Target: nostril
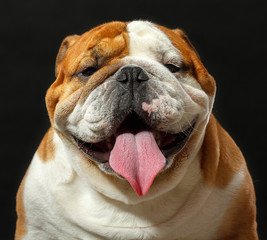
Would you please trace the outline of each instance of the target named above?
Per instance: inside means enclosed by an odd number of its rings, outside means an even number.
[[[149,77],[146,72],[142,69],[141,70],[138,76],[138,80],[142,81],[146,81],[149,80]]]
[[[119,70],[119,71],[116,77],[116,80],[120,82],[137,81],[145,81],[149,80],[149,77],[145,70],[138,66],[132,65],[134,66],[126,66]]]
[[[124,72],[122,72],[119,74],[118,75],[116,78],[117,81],[122,82],[126,81],[128,78],[127,74]]]

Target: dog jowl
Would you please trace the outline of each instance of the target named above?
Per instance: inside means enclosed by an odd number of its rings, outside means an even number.
[[[61,45],[56,61],[56,80],[47,91],[46,103],[51,125],[35,154],[17,194],[17,219],[16,240],[21,239],[159,239],[169,240],[206,239],[257,239],[255,198],[253,185],[242,154],[230,136],[220,125],[212,114],[212,110],[216,89],[215,81],[202,64],[196,51],[182,30],[173,30],[145,21],[133,21],[128,23],[118,22],[106,23],[81,35],[74,35],[66,37]]]

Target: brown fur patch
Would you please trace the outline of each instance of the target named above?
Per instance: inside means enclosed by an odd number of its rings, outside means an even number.
[[[58,67],[62,61],[65,57],[66,53],[70,46],[71,46],[81,37],[77,35],[70,35],[72,36],[67,36],[63,41],[60,47],[59,51],[57,55],[56,62],[55,70],[56,78],[59,72]]]
[[[241,152],[235,143],[229,135],[220,125],[213,115],[211,114],[209,122],[206,129],[206,134],[203,142],[202,149],[201,169],[204,180],[210,187],[215,185],[220,188],[224,188],[229,184],[232,179],[234,175],[240,171],[241,166],[245,164],[245,161]]]
[[[62,91],[61,87],[60,87],[64,80],[64,76],[63,72],[60,72],[56,80],[50,87],[47,92],[46,97],[46,105],[51,123],[53,126],[53,120],[54,116],[55,108],[58,102]]]
[[[116,59],[114,59],[111,63],[107,65],[102,68],[97,72],[95,74],[87,83],[85,87],[84,88],[79,100],[80,103],[83,103],[87,98],[90,93],[91,92],[98,86],[102,83],[111,75],[121,67],[123,66],[122,62]]]
[[[28,172],[28,169],[19,187],[16,198],[16,204],[17,220],[16,225],[15,240],[19,240],[23,238],[27,232],[27,222],[25,214],[25,210],[24,206],[23,197],[24,192],[25,180],[27,176]]]
[[[64,61],[62,61],[62,66],[66,71],[67,73],[71,75],[78,71],[87,65],[92,65],[92,67],[100,68],[107,64],[111,60],[115,58],[120,58],[126,56],[128,53],[128,36],[126,32],[126,24],[121,22],[113,22],[104,24],[85,33],[69,48],[66,54]]]
[[[79,37],[68,37],[63,41],[58,54],[60,61],[57,61],[57,78],[56,80],[47,91],[46,99],[46,103],[51,123],[53,127],[55,117],[60,118],[64,121],[64,119],[73,109],[79,100],[82,102],[87,97],[89,93],[106,79],[110,75],[116,71],[121,66],[119,63],[121,58],[129,54],[128,43],[128,36],[126,32],[126,24],[121,22],[111,22],[95,28],[85,33]],[[83,71],[86,67],[93,67],[99,69],[94,75],[89,78],[87,82],[79,80],[76,74]],[[56,116],[54,114],[57,107]],[[71,40],[71,44],[67,42]]]
[[[41,160],[45,162],[50,160],[54,158],[55,148],[53,141],[53,137],[54,131],[51,126],[49,129],[42,140],[41,143],[38,148],[37,152]]]
[[[257,231],[256,214],[256,210],[255,206],[256,202],[255,196],[253,188],[253,184],[247,169],[245,169],[246,173],[245,179],[241,188],[236,195],[231,205],[228,209],[223,218],[222,223],[218,231],[216,240],[258,240]]]
[[[213,78],[208,72],[200,60],[197,52],[193,46],[190,42],[188,38],[182,30],[171,30],[167,28],[160,26],[157,25],[158,28],[166,34],[172,43],[181,53],[184,59],[184,63],[189,69],[201,86],[204,91],[209,95],[214,95],[216,90],[216,84]]]

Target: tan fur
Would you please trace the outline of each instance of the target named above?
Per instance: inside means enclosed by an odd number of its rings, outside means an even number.
[[[64,60],[59,68],[63,68],[70,75],[71,75],[78,70],[84,66],[82,65],[91,61],[93,67],[100,68],[105,65],[111,60],[119,56],[123,57],[128,54],[127,47],[127,41],[126,24],[119,22],[112,22],[100,26],[85,33],[72,45],[66,53],[66,56]],[[97,59],[97,62],[92,61],[92,59]],[[108,46],[107,51],[103,50]]]
[[[165,33],[171,41],[176,48],[180,50],[183,56],[185,61],[186,67],[190,73],[194,75],[203,89],[208,95],[213,95],[215,94],[216,86],[215,82],[212,76],[210,75],[201,62],[195,49],[190,42],[187,37],[182,30],[171,30],[161,26],[156,26]]]
[[[62,61],[65,57],[67,51],[69,47],[70,47],[81,37],[77,35],[72,35],[67,37],[63,40],[63,41],[61,45],[56,59],[56,63],[55,70],[56,76],[58,75],[59,71],[58,67]]]
[[[243,184],[232,204],[225,215],[224,220],[218,232],[218,240],[244,239],[244,240],[257,239],[256,230],[257,225],[256,222],[255,196],[252,182],[248,172],[244,158],[241,152],[235,143],[226,131],[221,126],[212,114],[206,130],[206,133],[202,148],[201,169],[204,181],[206,182],[209,187],[213,187],[226,188],[231,181],[234,175],[238,173],[241,169],[244,169],[246,176]]]
[[[41,159],[45,162],[53,159],[54,157],[55,149],[53,141],[53,129],[50,127],[49,129],[42,140],[40,145],[39,146],[37,151]]]
[[[17,193],[16,200],[16,204],[17,220],[16,225],[15,240],[19,240],[23,238],[23,237],[27,232],[27,224],[26,220],[24,204],[23,199],[24,190],[25,180],[27,176],[28,171],[27,171],[20,185],[19,189]]]
[[[233,175],[239,172],[241,167],[245,162],[243,156],[241,152],[227,132],[223,129],[215,118],[213,114],[212,114],[206,130],[206,133],[202,148],[202,155],[201,168],[204,179],[210,187],[215,185],[221,188],[226,187],[232,179]]]
[[[257,232],[256,212],[255,205],[256,203],[255,194],[253,190],[253,183],[246,168],[246,177],[244,182],[236,197],[226,213],[225,214],[222,224],[219,229],[216,240],[247,240],[258,239]]]
[[[192,94],[191,98],[200,105],[205,105],[205,99],[210,99],[210,105],[206,107],[207,113],[198,124],[197,129],[181,151],[174,156],[172,165],[161,173],[153,183],[155,187],[150,190],[151,196],[166,187],[179,176],[181,167],[189,158],[190,154],[197,149],[196,168],[192,174],[199,185],[207,190],[203,195],[210,190],[212,197],[226,196],[227,200],[215,203],[226,203],[225,210],[215,209],[214,214],[221,214],[222,218],[218,218],[218,223],[209,223],[216,234],[216,240],[257,240],[255,196],[252,182],[242,153],[229,135],[221,126],[212,113],[208,119],[216,90],[216,82],[202,64],[197,52],[183,31],[178,29],[172,30],[157,25],[153,25],[162,31],[179,51],[184,62],[183,70],[186,75],[196,79],[198,83],[194,82],[205,95],[202,101]],[[53,177],[58,178],[58,169],[63,171],[60,180],[70,188],[66,196],[74,192],[71,185],[73,170],[69,170],[67,162],[65,171],[60,167],[66,158],[76,156],[79,149],[73,143],[73,139],[62,131],[59,125],[67,122],[67,118],[77,105],[84,103],[91,92],[124,65],[123,58],[129,55],[129,36],[127,32],[127,23],[119,22],[111,22],[95,28],[79,36],[75,35],[65,38],[59,50],[56,62],[56,80],[47,91],[46,104],[52,126],[45,135],[37,151],[37,166],[54,166],[57,172]],[[110,200],[103,193],[107,185],[107,190],[117,191],[118,198],[122,195],[132,198],[137,198],[127,182],[112,175],[106,174],[98,168],[97,164],[80,153],[84,161],[80,163],[80,169],[92,170],[86,177],[94,179],[101,176],[102,181],[95,183],[104,185],[104,189],[99,190],[101,197],[106,198],[106,202],[115,202],[114,199]],[[17,196],[17,210],[18,218],[15,239],[20,240],[27,234],[27,222],[24,203],[24,191],[26,174],[20,186]],[[99,70],[85,82],[76,76],[89,66]],[[62,140],[61,144],[66,144],[59,150],[68,152],[72,150],[71,154],[65,155],[60,155],[58,148],[54,144],[54,133]],[[191,201],[193,209],[201,197],[202,189],[194,190],[201,193]],[[176,212],[168,209],[168,214],[174,217],[179,214],[179,209],[174,208]],[[186,207],[184,212],[189,214],[192,209],[185,203],[181,208]],[[181,228],[177,231],[187,232],[190,237],[191,230]],[[209,219],[207,214],[206,218],[196,214],[200,221]],[[63,197],[70,206],[76,205]],[[59,162],[56,162],[57,154],[61,156]],[[162,194],[161,198],[168,196],[168,192]],[[191,183],[185,182],[186,190]],[[117,211],[125,210],[118,205]],[[50,173],[51,168],[47,168],[45,173]],[[64,176],[68,169],[70,175]],[[215,200],[211,199],[209,203],[213,204]],[[79,183],[77,175],[75,180]],[[207,205],[202,207],[207,210]],[[152,234],[147,238],[152,239]],[[172,225],[176,228],[176,222]],[[77,194],[84,191],[79,192],[77,187]],[[234,182],[236,176],[238,180]],[[159,211],[159,215],[164,213]],[[198,175],[198,179],[194,174]],[[116,204],[120,204],[119,200]]]
[[[127,55],[128,53],[128,37],[125,31],[126,27],[125,23],[113,22],[98,27],[81,35],[80,37],[76,35],[65,38],[61,46],[57,57],[56,66],[57,79],[56,80],[47,91],[46,100],[46,104],[52,125],[54,121],[54,112],[57,104],[64,101],[65,104],[67,98],[77,90],[77,96],[76,101],[71,100],[68,107],[64,106],[61,117],[66,115],[73,110],[78,100],[84,101],[88,94],[90,92],[101,83],[111,74],[115,72],[121,65],[119,63],[119,59]],[[91,62],[92,67],[99,68],[100,69],[94,77],[88,82],[86,87],[83,91],[82,97],[79,90],[84,83],[75,80],[74,72],[84,70],[84,65],[88,65],[91,59],[97,59],[97,62]],[[106,51],[107,45],[108,47],[108,51]]]

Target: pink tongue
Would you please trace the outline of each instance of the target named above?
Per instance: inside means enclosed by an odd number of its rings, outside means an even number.
[[[146,131],[142,131],[135,135],[132,133],[124,133],[117,136],[115,144],[113,149],[111,152],[109,162],[113,170],[128,180],[128,181],[139,196],[145,195],[149,189],[154,179],[159,172],[164,168],[165,164],[165,158],[158,147],[153,135],[152,132]]]

